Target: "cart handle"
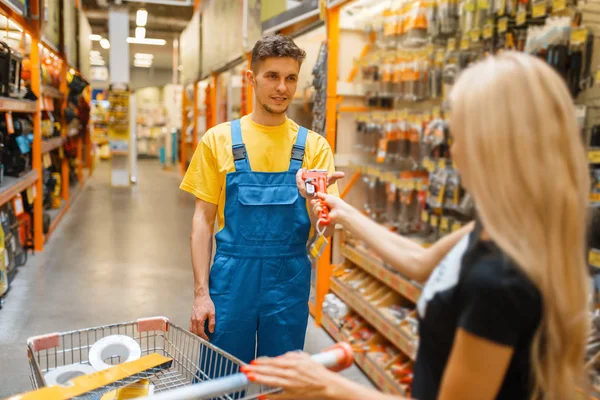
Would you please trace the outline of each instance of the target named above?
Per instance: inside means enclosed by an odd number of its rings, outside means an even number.
[[[173,390],[163,392],[146,398],[152,400],[160,400],[175,399],[179,400],[204,399],[210,399],[230,393],[243,390],[249,386],[250,382],[245,373],[237,373],[230,376],[207,381]],[[354,359],[354,355],[352,347],[349,343],[341,342],[317,354],[311,356],[313,360],[331,370],[337,372],[352,366]]]

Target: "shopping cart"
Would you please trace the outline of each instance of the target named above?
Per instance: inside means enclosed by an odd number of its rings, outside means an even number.
[[[144,379],[148,380],[154,387],[157,398],[182,399],[216,399],[223,400],[252,399],[278,390],[251,384],[240,370],[243,362],[206,341],[172,323],[165,317],[154,317],[135,321],[61,333],[56,333],[30,338],[27,342],[32,384],[36,390],[47,386],[44,376],[47,372],[60,367],[75,364],[89,364],[89,350],[98,340],[111,335],[125,335],[135,339],[140,346],[142,356],[157,353],[173,360],[169,369],[154,368],[107,385],[78,397],[78,399],[98,399],[105,393],[134,383]],[[345,368],[352,364],[352,348],[342,347],[316,355],[315,359],[331,369]],[[111,357],[104,362],[114,365],[119,364],[123,361],[118,357]]]

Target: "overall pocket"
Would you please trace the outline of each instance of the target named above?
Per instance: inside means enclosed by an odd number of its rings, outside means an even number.
[[[259,241],[286,241],[292,234],[293,221],[296,216],[296,209],[295,204],[299,196],[296,185],[265,186],[257,185],[238,185],[238,200],[240,204],[239,227],[241,234],[246,240]]]

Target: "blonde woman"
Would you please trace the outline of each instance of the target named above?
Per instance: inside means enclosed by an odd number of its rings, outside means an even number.
[[[323,196],[331,210],[331,217],[365,242],[403,275],[426,283],[417,307],[420,323],[420,345],[414,369],[413,397],[420,400],[452,400],[525,399],[568,400],[577,398],[576,387],[582,384],[585,341],[589,323],[586,309],[588,290],[584,245],[588,183],[587,165],[571,97],[562,79],[544,62],[525,54],[508,52],[475,64],[461,75],[452,91],[450,128],[454,139],[452,153],[466,189],[474,197],[479,221],[442,239],[427,250],[402,237],[387,231],[338,198]],[[399,399],[361,386],[314,364],[306,354],[289,354],[276,359],[261,359],[248,370],[253,381],[285,389],[279,398],[358,399]]]

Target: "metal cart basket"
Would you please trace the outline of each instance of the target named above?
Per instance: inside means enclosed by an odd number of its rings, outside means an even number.
[[[170,369],[153,369],[117,382],[79,397],[88,399],[97,398],[104,393],[144,379],[150,380],[155,392],[167,391],[199,382],[230,376],[238,373],[243,362],[195,335],[170,322],[166,317],[156,317],[134,321],[35,337],[28,339],[28,352],[33,388],[38,389],[47,386],[44,374],[56,368],[73,364],[89,364],[89,350],[99,340],[110,335],[125,335],[131,337],[141,346],[141,356],[157,353],[173,359]],[[216,398],[225,400],[257,397],[262,390],[258,387],[252,387],[233,393],[229,393]],[[119,357],[112,357],[104,362],[115,365],[124,362]]]

